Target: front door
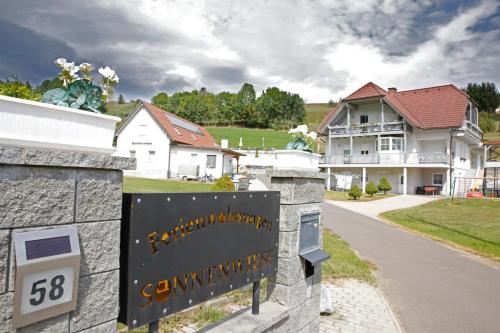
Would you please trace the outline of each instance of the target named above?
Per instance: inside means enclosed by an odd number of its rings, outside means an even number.
[[[404,192],[404,177],[403,173],[399,173],[398,176],[397,189],[397,193],[399,194],[403,194]]]

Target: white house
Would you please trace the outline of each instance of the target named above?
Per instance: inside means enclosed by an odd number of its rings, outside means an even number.
[[[352,183],[358,183],[364,192],[367,182],[373,181],[377,185],[381,176],[386,176],[391,184],[393,193],[422,193],[425,187],[435,189],[443,194],[450,194],[453,177],[473,177],[480,174],[483,161],[481,144],[482,132],[478,125],[478,109],[472,100],[463,92],[453,85],[448,85],[402,91],[392,88],[386,90],[370,82],[343,99],[324,119],[318,131],[326,140],[325,154],[320,161],[320,167],[325,168],[329,176],[327,183],[328,188],[349,188]]]
[[[153,178],[193,178],[208,175],[218,178],[226,173],[233,174],[233,157],[239,157],[240,154],[227,149],[221,149],[205,128],[194,123],[190,122],[151,104],[146,102],[141,102],[124,123],[117,132],[117,150],[115,155],[136,158],[137,162],[137,169],[124,171],[126,175]]]

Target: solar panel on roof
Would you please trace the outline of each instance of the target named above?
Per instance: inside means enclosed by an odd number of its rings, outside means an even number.
[[[198,134],[203,135],[203,134],[198,127],[181,119],[167,114],[167,117],[171,123],[175,126],[180,127],[187,130]]]

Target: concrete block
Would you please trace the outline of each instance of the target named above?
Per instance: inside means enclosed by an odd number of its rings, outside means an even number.
[[[76,197],[76,222],[91,221],[115,220],[121,218],[122,192],[122,171],[94,170],[80,170],[77,172]]]
[[[298,231],[300,223],[300,218],[302,214],[318,212],[321,212],[320,203],[311,203],[313,204],[291,205],[280,205],[280,225],[279,227],[280,231]]]
[[[305,272],[304,265],[301,260],[298,256],[293,258],[278,258],[278,268],[277,273],[275,277],[271,277],[270,279],[279,284],[287,285],[289,286],[294,284],[298,281],[305,278]]]
[[[113,333],[117,331],[117,322],[116,320],[112,320],[112,321],[95,326],[78,332],[79,333]]]
[[[289,286],[278,284],[272,281],[268,281],[268,288],[269,300],[292,308],[298,306],[303,303],[308,299],[307,294],[307,284],[305,280],[301,280],[293,285]]]
[[[320,310],[319,305],[320,297],[319,295],[310,299],[296,307],[290,311],[289,319],[289,323],[290,327],[295,327],[294,333],[298,328],[302,328],[319,318],[320,314]]]
[[[23,164],[24,162],[24,151],[22,147],[10,146],[0,145],[0,164]]]
[[[0,294],[7,291],[8,278],[9,256],[9,244],[10,230],[0,230]]]
[[[115,157],[104,154],[89,153],[74,151],[60,150],[32,147],[26,147],[24,150],[24,163],[30,165],[40,165],[47,166],[68,167],[102,169],[125,170],[134,170],[136,165],[135,159],[133,159],[122,157]]]
[[[67,332],[69,325],[69,312],[61,315],[43,320],[32,324],[25,327],[20,328],[16,330],[16,333],[42,333],[63,332]]]
[[[320,318],[318,317],[312,321],[308,326],[309,326],[309,331],[308,329],[307,333],[319,333],[320,327]]]
[[[298,256],[299,242],[298,236],[298,232],[279,232],[279,241],[278,256],[282,258],[293,258]]]
[[[119,290],[119,270],[102,273],[81,277],[79,285],[77,306],[76,310],[71,313],[70,324],[70,332],[76,332],[96,326],[100,324],[115,320],[118,316],[119,304],[118,300]]]
[[[291,204],[318,203],[323,202],[324,192],[324,179],[293,178],[271,178],[271,183],[270,190],[276,190],[281,192],[280,201],[281,204]]]
[[[0,333],[10,333],[12,330],[13,302],[14,293],[6,293],[4,294],[0,294]]]
[[[52,225],[73,222],[74,216],[75,181],[76,171],[68,169],[58,169],[1,165],[0,170],[0,187],[2,191],[0,198],[0,228],[16,228],[30,226]]]
[[[81,257],[80,276],[118,269],[120,265],[120,220],[116,221],[110,221],[87,223],[79,223],[77,224],[81,247]]]

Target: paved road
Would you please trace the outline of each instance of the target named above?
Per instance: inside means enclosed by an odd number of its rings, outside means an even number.
[[[323,207],[325,215],[325,226],[336,233],[345,240],[363,257],[375,263],[378,268],[379,286],[399,320],[404,332],[472,332],[477,333],[500,332],[500,267],[487,265],[466,254],[449,248],[439,243],[407,232],[378,220],[325,203]]]

